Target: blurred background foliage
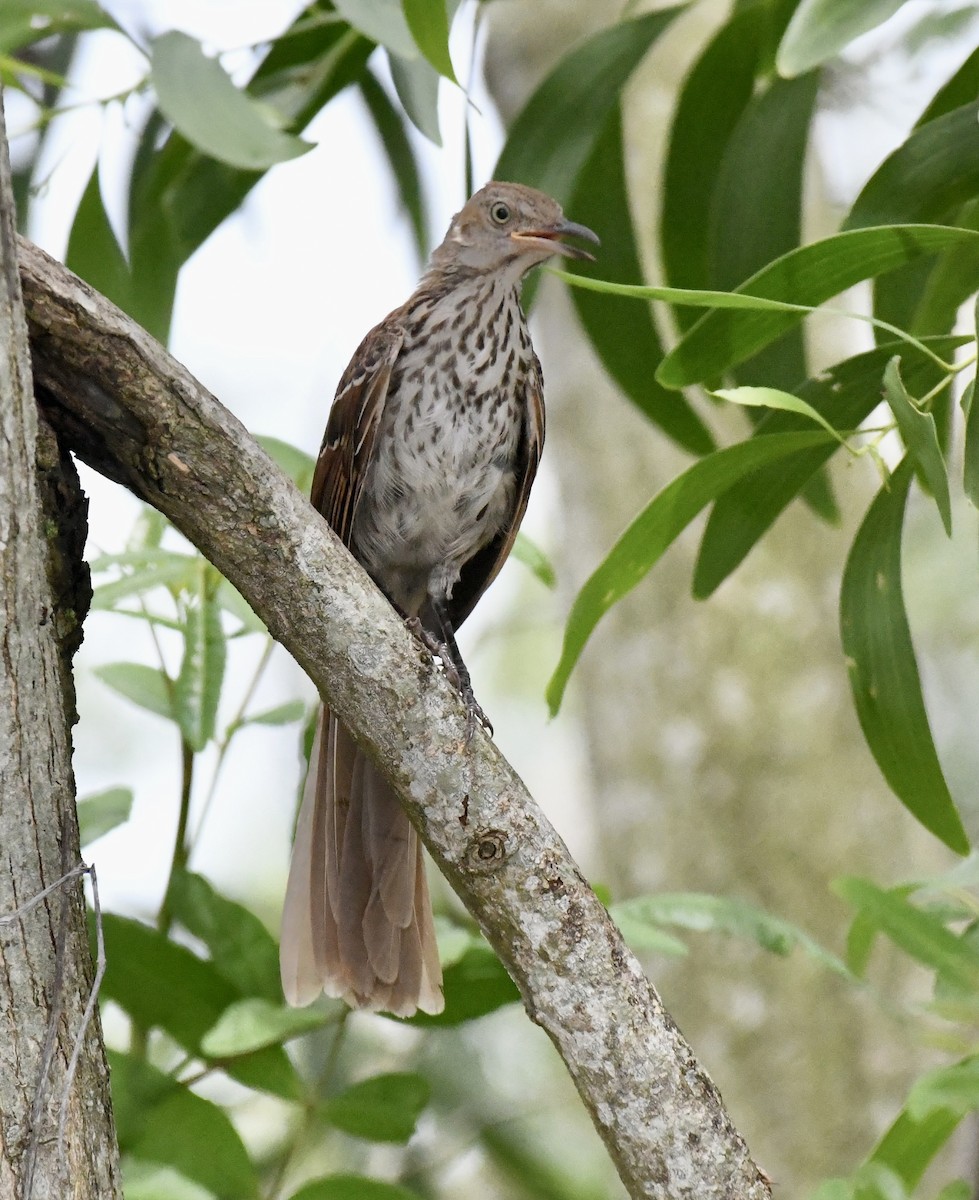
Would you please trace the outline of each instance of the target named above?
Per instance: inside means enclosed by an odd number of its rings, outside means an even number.
[[[979,6],[973,3],[744,0],[659,7],[536,0],[364,0],[188,9],[148,0],[3,0],[0,41],[21,226],[163,340],[257,431],[282,467],[305,487],[334,382],[362,332],[402,298],[449,215],[490,174],[543,187],[604,240],[598,265],[527,289],[548,384],[549,444],[525,539],[468,638],[479,693],[511,757],[603,892],[780,1194],[832,1200],[977,1195],[979,955],[975,933],[979,666],[975,547],[979,485],[979,407],[971,405],[979,251]],[[102,995],[127,1196],[395,1200],[409,1196],[601,1197],[622,1193],[550,1047],[519,1009],[514,988],[451,895],[439,892],[447,1014],[406,1024],[324,1003],[297,1013],[281,1007],[274,938],[311,693],[238,595],[159,518],[88,476],[95,499],[91,561],[97,585],[80,672],[79,776],[84,839],[103,881],[109,966]]]

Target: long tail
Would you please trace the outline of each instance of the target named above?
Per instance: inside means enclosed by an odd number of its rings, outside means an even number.
[[[312,749],[283,910],[280,957],[282,983],[286,1001],[295,1006],[307,1004],[323,991],[356,1007],[408,1016],[418,1009],[433,1014],[443,1011],[441,973],[420,839],[386,782],[339,722],[324,707]]]

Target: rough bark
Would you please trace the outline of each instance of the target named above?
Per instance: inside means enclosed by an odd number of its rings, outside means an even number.
[[[557,835],[490,740],[479,732],[466,748],[464,711],[452,689],[318,515],[230,414],[147,334],[90,288],[28,243],[20,241],[21,267],[38,394],[52,423],[84,460],[158,508],[228,577],[302,666],[392,782],[432,854],[519,985],[528,1012],[555,1043],[631,1195],[636,1197],[758,1200],[771,1194],[714,1089]]]
[[[65,1084],[93,978],[80,876],[29,908],[30,901],[80,862],[68,733],[75,714],[69,665],[87,598],[87,578],[79,568],[85,518],[74,472],[49,429],[38,428],[18,275],[9,169],[0,103],[0,917],[0,1130],[0,1195],[21,1200],[73,1197],[84,1200],[122,1195],[105,1060],[97,1018],[87,1026],[72,1087]]]

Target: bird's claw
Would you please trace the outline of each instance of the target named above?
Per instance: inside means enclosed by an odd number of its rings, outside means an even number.
[[[468,672],[464,666],[454,661],[450,648],[425,627],[417,616],[406,617],[406,625],[409,630],[432,655],[439,658],[446,676],[459,695],[465,708],[467,725],[465,741],[466,747],[470,744],[478,724],[492,737],[494,730],[491,722],[475,698]]]

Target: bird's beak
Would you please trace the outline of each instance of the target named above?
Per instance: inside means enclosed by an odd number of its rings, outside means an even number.
[[[552,254],[560,254],[572,259],[594,261],[594,256],[582,248],[564,243],[561,239],[568,236],[575,237],[600,246],[600,239],[592,230],[580,224],[568,221],[564,221],[552,227],[526,231],[517,231],[510,234],[510,238],[528,249],[534,248]]]

